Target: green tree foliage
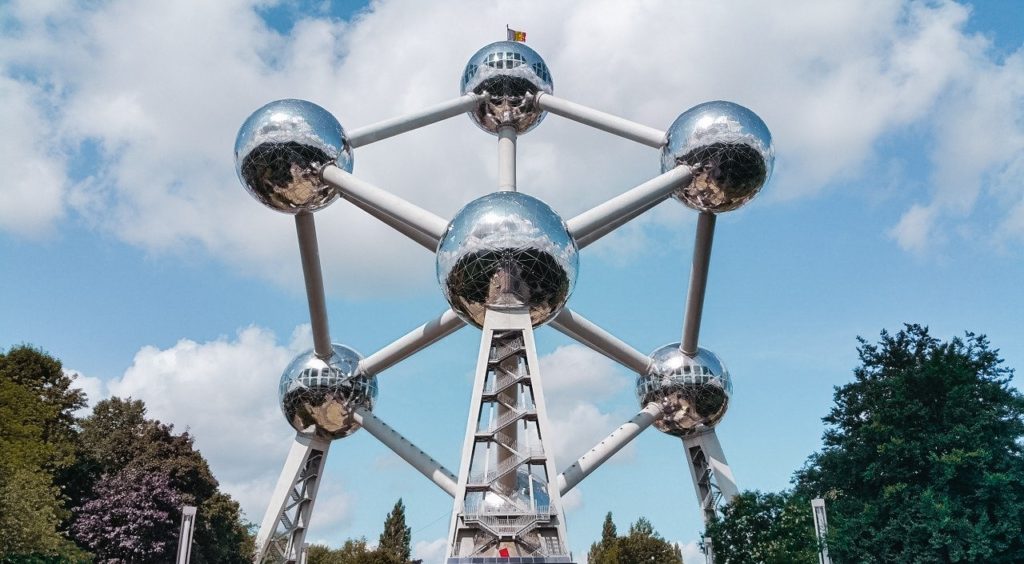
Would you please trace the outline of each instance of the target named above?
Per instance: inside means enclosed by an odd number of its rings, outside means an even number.
[[[411,555],[411,528],[406,525],[405,514],[405,506],[400,498],[386,518],[383,531],[380,536],[377,551],[393,556],[399,562],[407,562]]]
[[[809,500],[788,492],[776,493],[763,493],[749,490],[734,498],[723,510],[723,517],[708,524],[706,535],[711,537],[716,561],[727,563],[752,562],[767,564],[813,564],[818,562],[817,543]]]
[[[307,564],[405,564],[406,560],[400,560],[389,552],[369,549],[365,538],[348,539],[341,548],[333,549],[323,545],[311,545],[308,550],[307,557]]]
[[[71,465],[74,457],[73,410],[81,406],[81,396],[68,388],[72,379],[64,375],[59,362],[31,347],[19,347],[0,355],[0,561],[43,561],[50,559],[77,561],[86,558],[64,535],[62,523],[69,516],[58,475]]]
[[[883,332],[878,345],[860,341],[859,353],[861,366],[855,370],[855,381],[835,390],[835,406],[824,420],[829,426],[823,437],[824,450],[812,456],[796,477],[797,492],[804,497],[824,496],[829,504],[829,551],[838,562],[1023,562],[1024,555],[1024,397],[1009,385],[1012,375],[984,337],[968,334],[944,343],[930,336],[926,327],[910,324],[894,335]]]
[[[681,550],[661,537],[646,518],[641,517],[630,526],[628,536],[618,536],[611,513],[607,513],[604,523],[601,541],[592,545],[588,555],[588,561],[592,564],[645,564],[655,562],[659,564],[683,564]]]
[[[242,518],[239,504],[228,495],[218,491],[202,502],[198,507],[194,533],[192,561],[197,563],[244,564],[251,562],[255,551],[254,539]]]

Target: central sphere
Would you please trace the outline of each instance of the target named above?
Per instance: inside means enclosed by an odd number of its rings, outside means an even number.
[[[358,365],[362,357],[354,350],[343,345],[332,344],[333,356],[326,362],[317,356],[312,349],[297,356],[282,374],[279,390],[279,398],[282,411],[290,424],[300,433],[330,440],[349,436],[360,428],[352,416],[357,407],[372,409],[378,390],[375,376],[358,374]]]
[[[637,378],[637,396],[642,406],[652,402],[660,402],[664,413],[654,424],[660,431],[676,436],[684,436],[714,427],[725,416],[732,392],[732,383],[728,371],[717,355],[707,349],[699,348],[695,356],[691,357],[682,352],[679,343],[672,343],[655,350],[651,355],[651,363],[648,373]]]
[[[489,94],[489,98],[469,114],[475,123],[484,130],[495,135],[502,126],[512,126],[520,133],[525,133],[540,123],[545,114],[536,107],[532,96],[539,92],[553,93],[553,84],[547,65],[537,52],[522,43],[513,41],[499,41],[483,47],[471,57],[465,68],[460,85],[461,93]]]
[[[453,310],[467,322],[482,328],[486,309],[528,309],[534,327],[544,324],[560,312],[572,292],[578,270],[578,248],[562,219],[547,204],[533,197],[517,192],[496,192],[472,201],[455,215],[440,242],[437,254],[437,274],[440,285]]]

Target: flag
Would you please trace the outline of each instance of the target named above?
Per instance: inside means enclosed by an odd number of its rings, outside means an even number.
[[[512,29],[507,27],[507,40],[511,41],[522,42],[526,42],[526,32]]]

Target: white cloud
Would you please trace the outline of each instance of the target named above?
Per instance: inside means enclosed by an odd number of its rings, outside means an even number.
[[[933,228],[936,214],[934,208],[915,205],[905,212],[897,224],[889,232],[890,236],[894,238],[903,249],[920,254],[930,248],[931,239],[933,235]]]
[[[429,541],[418,541],[413,545],[412,558],[422,560],[424,564],[443,564],[447,545],[446,536]]]
[[[683,110],[703,100],[725,98],[746,104],[762,115],[774,133],[778,154],[776,181],[764,198],[802,198],[840,180],[871,180],[879,140],[912,129],[932,151],[934,188],[915,200],[936,212],[936,221],[967,222],[989,174],[1003,169],[1021,151],[1024,125],[1011,117],[1024,99],[1024,54],[996,60],[985,39],[963,31],[970,9],[954,3],[875,2],[868,6],[835,1],[789,7],[776,3],[698,4],[684,10],[668,1],[635,5],[611,1],[551,3],[499,2],[482,13],[468,0],[429,4],[407,0],[378,1],[353,22],[311,18],[298,21],[286,36],[271,30],[259,16],[257,0],[147,4],[125,1],[76,5],[13,2],[0,45],[4,105],[0,118],[6,137],[1,166],[18,172],[3,187],[0,227],[20,233],[46,232],[70,207],[91,223],[141,248],[176,253],[197,246],[232,265],[283,284],[298,284],[299,273],[290,218],[265,210],[246,196],[233,175],[230,152],[235,132],[248,113],[275,97],[304,97],[330,108],[349,129],[451,98],[464,61],[479,46],[496,38],[510,17],[530,33],[531,43],[550,63],[558,95],[662,128]],[[496,177],[494,139],[459,119],[356,151],[356,173],[446,217],[471,198],[491,190]],[[569,216],[657,173],[656,153],[553,117],[520,143],[520,185]],[[327,281],[333,291],[359,295],[427,288],[429,277],[397,276],[411,266],[429,273],[431,257],[342,201],[318,215]],[[94,142],[100,157],[94,169],[69,178],[64,153],[86,141]],[[475,13],[474,26],[460,25],[469,12]],[[355,266],[363,274],[357,279],[346,276]],[[722,28],[735,38],[723,46]],[[1012,233],[1016,219],[1003,220]]]
[[[701,550],[697,541],[691,541],[687,543],[676,543],[681,548],[683,556],[683,560],[685,564],[706,564],[706,558]]]
[[[72,369],[63,369],[65,375],[73,379],[72,388],[76,388],[85,392],[87,399],[87,405],[74,413],[78,417],[83,417],[89,415],[93,406],[99,401],[107,397],[106,386],[105,382],[99,378],[87,376],[76,370]]]

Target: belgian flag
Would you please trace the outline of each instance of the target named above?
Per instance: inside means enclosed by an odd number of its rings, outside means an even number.
[[[506,25],[507,33],[507,40],[511,41],[522,42],[526,42],[526,32],[522,31],[518,31],[510,28]]]

